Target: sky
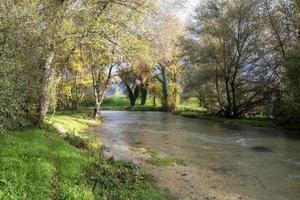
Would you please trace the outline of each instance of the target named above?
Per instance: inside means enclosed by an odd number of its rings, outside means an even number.
[[[188,23],[193,15],[194,13],[194,11],[197,5],[201,0],[186,0],[187,2],[185,8],[179,11],[177,15],[179,16],[184,23]]]

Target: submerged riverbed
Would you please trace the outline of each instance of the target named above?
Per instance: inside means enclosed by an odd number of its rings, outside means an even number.
[[[279,131],[245,126],[226,126],[220,123],[202,120],[185,118],[168,113],[152,112],[106,111],[101,114],[107,117],[107,122],[99,127],[95,131],[102,139],[105,145],[116,159],[129,160],[143,167],[152,174],[159,186],[182,199],[228,199],[290,200],[300,200],[300,137],[290,136]],[[149,155],[147,151],[156,152],[161,156],[179,159],[184,161],[185,165],[163,166],[157,166],[149,164]],[[141,149],[136,151],[132,149]]]

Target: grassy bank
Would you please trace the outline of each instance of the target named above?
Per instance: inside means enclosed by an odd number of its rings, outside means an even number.
[[[279,128],[274,121],[269,119],[263,118],[251,118],[233,119],[229,119],[224,117],[220,117],[215,115],[209,115],[202,111],[190,109],[180,109],[175,112],[174,113],[174,114],[185,117],[191,118],[195,118],[200,119],[213,121],[231,125],[236,125],[240,124],[258,127],[271,128]]]
[[[81,131],[92,125],[100,122],[88,118],[86,111],[77,113],[59,113],[53,117],[48,119],[49,126],[42,129],[32,129],[9,132],[0,136],[0,199],[77,199],[81,200],[100,199],[106,200],[113,199],[119,200],[144,199],[170,199],[172,198],[158,191],[148,176],[144,171],[130,164],[105,160],[99,152],[99,145],[92,145],[95,139],[81,133]],[[68,137],[64,139],[53,127],[66,130]],[[70,144],[78,144],[81,143],[80,149]]]
[[[101,109],[104,110],[123,110],[142,111],[158,111],[162,110],[161,105],[161,103],[159,99],[156,100],[156,106],[153,106],[153,102],[152,98],[148,98],[145,105],[140,105],[140,99],[137,99],[136,104],[136,105],[132,107],[128,98],[129,97],[107,97],[103,102],[102,106],[101,104]]]

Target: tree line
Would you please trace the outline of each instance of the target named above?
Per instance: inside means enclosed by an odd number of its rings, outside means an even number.
[[[250,116],[259,113],[282,120],[286,123],[298,123],[300,118],[299,111],[300,106],[299,95],[300,82],[299,43],[299,1],[287,0],[242,0],[216,1],[206,0],[199,5],[193,23],[190,27],[190,36],[184,40],[184,49],[189,57],[185,60],[187,64],[185,79],[186,93],[197,96],[201,105],[205,107],[209,113],[219,114],[231,118],[239,118],[246,115]]]
[[[48,111],[70,109],[77,110],[85,99],[90,99],[94,107],[93,118],[98,117],[102,102],[113,85],[121,83],[126,89],[126,93],[133,107],[138,98],[142,99],[140,103],[144,105],[150,93],[153,98],[153,103],[156,104],[156,99],[161,99],[163,111],[174,111],[181,97],[197,97],[200,106],[205,107],[208,113],[221,115],[231,118],[238,118],[259,112],[291,123],[299,120],[300,107],[299,60],[299,2],[295,0],[230,0],[226,1],[214,0],[201,1],[192,20],[187,28],[175,13],[185,1],[123,0],[52,0],[48,1],[38,0],[0,1],[0,123],[5,128],[31,127],[39,126],[43,122]]]
[[[92,94],[94,103],[94,110],[93,117],[97,117],[102,102],[108,90],[119,76],[127,87],[132,104],[135,103],[137,88],[142,88],[142,95],[146,97],[150,82],[154,78],[153,71],[155,59],[163,50],[159,52],[153,49],[158,45],[164,48],[163,34],[157,35],[155,31],[161,26],[161,31],[166,29],[162,27],[163,23],[167,23],[171,15],[163,13],[163,9],[169,7],[176,7],[177,1],[166,1],[162,2],[150,0],[63,0],[53,0],[47,1],[41,0],[19,1],[9,0],[0,2],[0,93],[0,124],[8,128],[29,127],[35,127],[43,122],[48,110],[65,109],[77,109],[86,95]],[[169,47],[173,49],[173,38],[169,38]]]

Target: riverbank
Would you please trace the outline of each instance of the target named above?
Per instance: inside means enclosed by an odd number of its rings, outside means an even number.
[[[212,121],[230,125],[245,125],[255,127],[268,128],[280,130],[285,131],[290,131],[291,133],[295,133],[299,132],[299,127],[297,124],[291,125],[292,124],[287,125],[280,123],[278,123],[274,120],[268,118],[260,117],[245,118],[237,119],[231,119],[214,115],[210,115],[205,113],[205,112],[192,109],[179,109],[172,113],[173,114],[188,118],[193,118]]]
[[[254,118],[232,119],[221,117],[214,115],[209,115],[205,113],[203,108],[199,107],[195,101],[189,102],[182,102],[179,106],[178,104],[177,110],[173,112],[173,114],[189,118],[194,118],[213,121],[227,124],[231,125],[235,125],[239,124],[252,126],[257,127],[269,128],[278,129],[293,129],[290,127],[286,127],[278,126],[273,120],[264,118],[257,118],[259,117]],[[102,110],[123,111],[162,111],[161,103],[159,101],[156,106],[152,105],[151,99],[148,99],[144,106],[140,105],[138,100],[137,103],[134,107],[130,106],[130,103],[127,97],[107,97],[103,103],[101,108]]]
[[[58,113],[54,116],[47,119],[47,124],[43,127],[39,129],[31,129],[12,131],[0,135],[0,199],[84,199],[88,200],[93,199],[114,199],[118,200],[129,199],[173,199],[159,191],[153,183],[150,177],[141,169],[136,168],[134,165],[121,162],[106,160],[100,152],[101,142],[89,134],[84,134],[83,131],[90,126],[99,124],[101,121],[90,119],[86,110],[79,112],[70,112]]]
[[[230,125],[237,125],[239,124],[252,126],[257,127],[268,128],[278,129],[282,128],[278,126],[273,120],[264,118],[251,118],[233,119],[229,119],[227,118],[214,115],[209,115],[205,113],[200,111],[191,110],[187,109],[189,110],[181,109],[183,110],[178,110],[174,112],[172,112],[176,115],[182,116],[183,117],[200,119],[204,120],[208,120],[222,123]]]

